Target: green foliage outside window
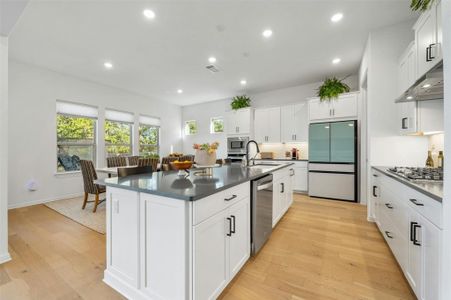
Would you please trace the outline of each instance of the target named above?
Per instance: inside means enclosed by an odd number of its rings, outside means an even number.
[[[185,124],[185,134],[188,135],[192,135],[197,133],[197,122],[194,120],[190,121],[186,121]]]
[[[105,120],[105,145],[106,149],[107,157],[116,156],[126,156],[132,154],[131,139],[131,124],[120,122]]]
[[[149,157],[153,157],[158,156],[159,150],[159,127],[147,125],[140,125],[139,129],[139,133],[140,147],[139,152],[141,156]]]
[[[211,133],[220,133],[224,132],[224,122],[223,118],[219,118],[221,117],[217,118],[212,118],[211,121]]]

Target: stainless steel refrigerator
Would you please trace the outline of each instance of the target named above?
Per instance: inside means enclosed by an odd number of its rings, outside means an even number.
[[[309,196],[318,197],[357,202],[357,121],[341,121],[339,122],[317,123],[310,124],[309,129]]]

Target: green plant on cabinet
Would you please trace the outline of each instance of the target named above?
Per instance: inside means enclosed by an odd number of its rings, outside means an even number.
[[[238,109],[250,107],[250,104],[251,100],[248,96],[244,95],[240,95],[242,96],[236,96],[232,98],[231,106],[233,110],[238,110]]]
[[[327,78],[324,82],[318,89],[318,91],[317,96],[320,97],[320,101],[329,101],[333,99],[337,99],[338,98],[340,94],[350,92],[350,88],[347,84],[343,82],[344,79],[341,80],[335,77],[330,77],[332,78]]]

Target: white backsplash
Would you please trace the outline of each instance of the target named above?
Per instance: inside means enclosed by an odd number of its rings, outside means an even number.
[[[308,159],[308,144],[309,143],[306,142],[302,143],[283,143],[265,144],[261,144],[260,147],[260,151],[263,152],[274,152],[274,158],[284,158],[285,156],[285,152],[287,151],[291,151],[292,148],[297,148],[299,151],[300,155],[300,159]]]

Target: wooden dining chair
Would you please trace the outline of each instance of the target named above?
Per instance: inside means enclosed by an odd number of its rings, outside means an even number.
[[[190,161],[194,162],[194,155],[186,155],[179,157],[178,160],[183,162],[184,161]]]
[[[181,159],[178,157],[163,157],[162,160],[161,164],[161,168],[163,171],[167,171],[172,170],[174,169],[170,163],[172,162]]]
[[[137,167],[129,167],[123,168],[119,167],[118,170],[118,176],[119,178],[133,175],[144,174],[151,174],[152,172],[152,167],[150,166],[139,166]]]
[[[138,164],[138,162],[141,157],[139,156],[129,156],[128,159],[128,165],[131,166],[137,166]]]
[[[95,213],[99,204],[106,200],[104,199],[100,200],[99,195],[106,192],[106,187],[93,182],[98,179],[93,162],[89,160],[80,160],[80,165],[83,179],[84,187],[84,199],[82,209],[85,209],[87,202],[94,202],[94,206],[93,211]],[[88,201],[89,194],[95,195],[95,201]]]
[[[126,157],[118,156],[116,157],[107,157],[107,166],[108,168],[115,167],[122,167],[127,166],[127,164]]]
[[[158,168],[159,158],[140,158],[138,161],[137,165],[140,166],[151,166],[154,173],[155,172],[156,172]]]

